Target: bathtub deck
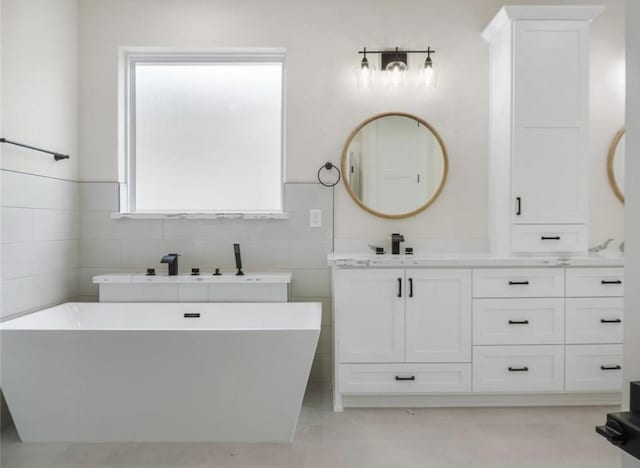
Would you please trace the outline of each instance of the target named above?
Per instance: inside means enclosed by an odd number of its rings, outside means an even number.
[[[343,413],[332,413],[331,408],[331,393],[324,391],[309,391],[306,396],[293,444],[209,444],[205,443],[133,444],[110,443],[106,444],[22,444],[16,441],[16,434],[10,428],[2,433],[0,466],[4,468],[79,467],[104,468],[163,467],[270,468],[493,468],[619,468],[619,451],[595,434],[593,427],[603,422],[605,413],[616,409],[611,407],[417,409],[410,412],[402,409],[348,409]]]

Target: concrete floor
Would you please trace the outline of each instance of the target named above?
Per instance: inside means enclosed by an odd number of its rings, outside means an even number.
[[[14,429],[10,427],[2,433],[0,467],[5,468],[35,468],[46,467],[69,468],[167,468],[171,467],[304,468],[383,468],[612,468],[619,467],[620,452],[594,433],[594,425],[604,422],[606,412],[616,410],[612,407],[426,409],[348,409],[339,414],[331,412],[331,395],[326,392],[309,392],[306,397],[293,444],[195,444],[173,443],[158,444],[126,443],[89,444],[85,443],[21,444]]]

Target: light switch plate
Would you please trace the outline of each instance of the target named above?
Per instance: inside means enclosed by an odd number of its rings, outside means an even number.
[[[319,209],[310,209],[309,212],[309,226],[313,228],[317,228],[322,226],[322,211]]]

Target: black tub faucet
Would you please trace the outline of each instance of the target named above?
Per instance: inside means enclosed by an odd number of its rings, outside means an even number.
[[[234,252],[237,271],[236,276],[243,276],[244,274],[242,270],[242,265],[240,249],[240,245],[239,243],[235,243],[236,244],[233,244],[234,248]]]
[[[390,236],[392,236],[392,254],[396,255],[400,254],[400,243],[405,241],[404,236],[398,233],[394,233]]]
[[[179,254],[175,253],[169,253],[161,258],[161,263],[168,263],[168,276],[174,276],[178,274],[178,260]]]

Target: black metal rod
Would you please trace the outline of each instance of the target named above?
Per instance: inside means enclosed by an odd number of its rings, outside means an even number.
[[[400,278],[397,279],[398,283],[398,292],[397,297],[402,297],[402,279]]]
[[[393,53],[436,53],[436,51],[430,49],[428,50],[405,50],[396,48],[389,50],[362,50],[357,52],[360,54],[372,54]]]
[[[623,321],[620,319],[600,319],[601,323],[605,324],[616,323],[620,323]]]
[[[53,155],[55,160],[58,161],[64,159],[69,159],[71,156],[60,153],[24,144],[9,140],[5,138],[0,138],[0,143],[5,143],[41,152],[48,154]]]
[[[617,280],[611,281],[603,280],[602,279],[601,284],[606,285],[618,285],[622,284],[622,282],[621,280]]]

